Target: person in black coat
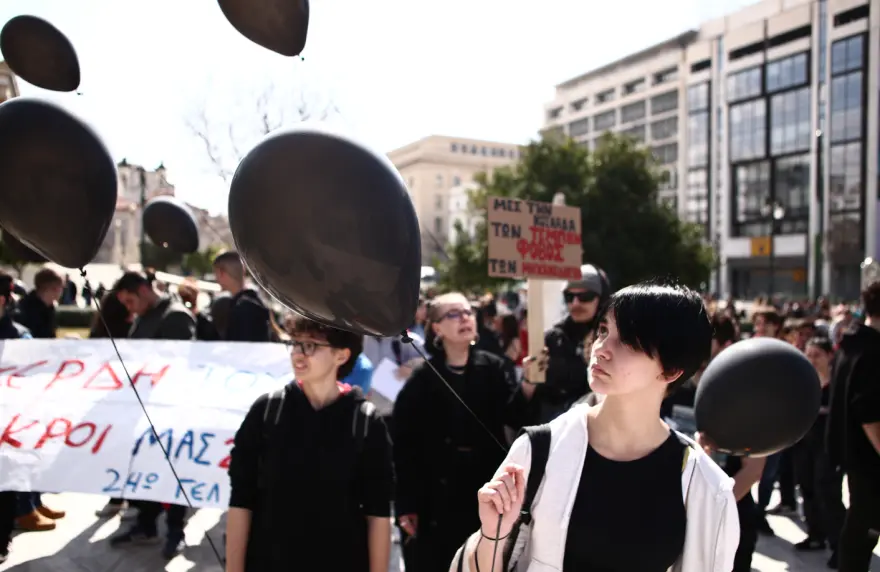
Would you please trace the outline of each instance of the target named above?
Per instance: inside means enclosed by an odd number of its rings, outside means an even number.
[[[34,339],[55,339],[57,332],[56,304],[62,293],[64,286],[64,282],[61,276],[50,268],[44,268],[37,272],[34,278],[34,289],[21,299],[16,309],[15,320],[29,329]]]
[[[223,290],[230,293],[232,297],[225,334],[225,341],[269,342],[273,340],[273,329],[269,310],[255,290],[245,287],[245,269],[238,252],[230,251],[218,255],[213,262],[215,278]]]
[[[505,455],[505,426],[521,424],[516,417],[518,393],[512,368],[500,357],[474,348],[477,326],[473,310],[464,295],[454,293],[438,297],[431,305],[426,333],[432,357],[430,363],[442,374],[445,384],[426,363],[415,370],[397,397],[393,411],[392,433],[397,474],[395,508],[401,530],[407,572],[446,572],[457,549],[480,522],[473,499],[475,492],[492,474]]]

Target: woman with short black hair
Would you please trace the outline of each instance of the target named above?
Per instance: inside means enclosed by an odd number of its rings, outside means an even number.
[[[589,365],[590,389],[605,396],[597,406],[578,405],[550,423],[550,446],[543,481],[530,508],[535,520],[510,557],[518,572],[581,570],[664,572],[671,567],[680,572],[730,572],[740,533],[732,481],[693,440],[671,430],[659,417],[661,403],[669,391],[689,378],[710,358],[712,328],[700,294],[682,286],[646,283],[623,289],[612,296],[601,317]],[[528,435],[518,438],[498,472],[478,493],[481,528],[463,546],[464,562],[454,561],[452,570],[495,572],[506,570],[501,555],[523,507],[525,488],[531,469],[533,446]]]

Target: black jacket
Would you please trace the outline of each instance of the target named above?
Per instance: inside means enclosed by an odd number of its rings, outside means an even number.
[[[226,335],[226,341],[264,342],[272,341],[269,310],[259,297],[256,291],[249,289],[244,289],[232,297],[232,306],[229,313]]]
[[[56,310],[54,306],[47,306],[37,295],[35,289],[22,298],[16,307],[15,320],[29,329],[32,336],[37,339],[51,339],[56,338],[57,328]]]
[[[146,313],[135,320],[128,337],[134,339],[179,340],[196,340],[196,323],[194,317],[183,304],[173,301],[168,297],[162,297],[156,305]]]
[[[290,570],[322,570],[368,572],[367,516],[390,517],[393,483],[391,445],[383,420],[374,414],[369,419],[369,429],[358,453],[352,427],[355,411],[365,399],[358,389],[353,389],[322,409],[314,409],[296,383],[289,384],[277,423],[264,424],[268,396],[261,396],[253,405],[236,433],[229,466],[231,489],[230,506],[251,510],[252,522],[247,552],[246,572],[286,572]]]
[[[859,472],[880,481],[880,457],[864,433],[863,425],[880,421],[880,332],[870,327],[855,323],[844,335],[835,359],[831,385],[830,404],[826,432],[826,446],[833,465],[842,467],[847,472]]]
[[[545,383],[537,385],[535,392],[527,407],[526,425],[537,425],[551,421],[566,411],[577,401],[590,391],[587,372],[587,366],[583,354],[583,339],[574,339],[570,333],[572,329],[577,329],[571,318],[567,317],[545,333],[545,344],[549,357]]]
[[[16,323],[8,314],[4,314],[0,319],[0,339],[20,339],[24,338],[28,339],[32,337],[28,329],[20,324]]]
[[[522,399],[510,370],[502,358],[480,350],[472,349],[464,375],[454,375],[447,367],[442,353],[431,358],[430,362],[466,404],[466,408],[426,363],[417,368],[399,393],[393,409],[392,433],[396,474],[395,511],[397,515],[418,514],[418,534],[415,541],[419,571],[446,571],[457,547],[479,526],[476,492],[494,473],[505,456],[505,450],[498,445],[474,417],[478,418],[500,443],[505,443],[504,425],[519,425],[515,415],[517,398]]]

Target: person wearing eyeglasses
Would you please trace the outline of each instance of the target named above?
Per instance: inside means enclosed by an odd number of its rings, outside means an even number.
[[[514,401],[518,393],[512,365],[502,357],[477,348],[478,328],[475,310],[462,293],[449,293],[435,298],[430,305],[426,333],[432,359],[415,369],[394,403],[391,427],[396,475],[395,509],[401,531],[401,545],[407,572],[445,572],[456,550],[479,523],[473,501],[474,493],[494,472],[504,455],[505,427],[520,424],[513,416],[517,410]]]
[[[327,570],[353,572],[388,572],[391,546],[391,505],[393,489],[393,471],[390,442],[384,422],[358,389],[341,382],[352,370],[364,344],[362,335],[330,327],[299,316],[286,321],[295,380],[280,390],[256,399],[235,436],[229,468],[231,488],[226,541],[227,572],[278,572],[292,570]]]
[[[599,310],[608,300],[611,293],[607,278],[602,270],[587,264],[583,269],[581,280],[568,282],[563,292],[567,314],[565,318],[546,332],[544,355],[540,357],[542,370],[546,366],[545,384],[531,384],[526,373],[522,387],[522,392],[528,401],[525,416],[527,425],[538,425],[549,422],[571,408],[573,404],[584,398],[590,390],[584,359],[584,340],[589,340],[596,329]],[[523,371],[528,372],[527,362]]]

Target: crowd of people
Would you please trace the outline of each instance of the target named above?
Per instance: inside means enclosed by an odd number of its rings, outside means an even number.
[[[808,551],[830,550],[828,567],[853,572],[867,571],[880,523],[880,344],[880,283],[869,286],[862,295],[862,315],[822,303],[777,308],[763,300],[752,309],[752,332],[741,332],[741,314],[730,300],[726,305],[677,285],[646,283],[614,292],[604,272],[590,265],[563,290],[566,316],[544,334],[544,349],[529,351],[526,301],[514,296],[473,299],[461,293],[424,293],[407,339],[355,335],[295,315],[276,317],[247,284],[240,257],[231,251],[216,258],[213,273],[226,295],[199,309],[196,283],[184,282],[172,296],[147,275],[128,271],[104,296],[90,337],[285,342],[290,350],[294,382],[254,402],[236,435],[229,469],[231,496],[225,540],[226,569],[232,572],[287,570],[293,560],[299,568],[386,572],[392,543],[398,542],[408,572],[501,571],[500,553],[520,514],[533,453],[529,436],[516,437],[524,427],[547,426],[554,440],[547,457],[544,487],[534,501],[535,526],[513,558],[542,562],[546,569],[665,570],[677,563],[683,572],[749,571],[759,534],[774,534],[766,514],[797,514],[800,494],[808,537],[794,549]],[[815,425],[799,444],[767,458],[724,456],[688,425],[702,371],[712,357],[747,335],[778,337],[800,348],[817,370],[825,397]],[[110,539],[111,545],[159,544],[168,559],[183,547],[187,507],[112,498],[99,516],[122,515],[128,526]],[[33,291],[12,305],[12,279],[0,275],[0,338],[54,337],[53,304],[62,297],[64,278],[46,268],[37,274]],[[49,530],[64,513],[43,506],[39,493],[0,492],[0,557],[5,558],[12,529]],[[390,359],[403,386],[393,402],[371,388],[372,369]],[[843,474],[849,482],[849,510],[842,503]],[[159,538],[157,520],[166,513],[166,538]],[[535,370],[543,372],[543,383],[529,381]],[[777,482],[781,501],[769,507]]]

